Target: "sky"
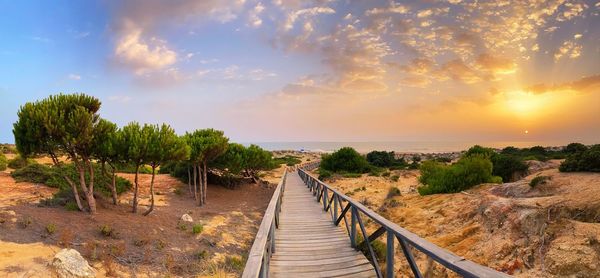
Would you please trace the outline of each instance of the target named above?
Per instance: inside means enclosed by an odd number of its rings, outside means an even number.
[[[19,106],[54,94],[82,92],[99,98],[102,103],[99,115],[122,126],[132,121],[147,123],[170,123],[179,133],[209,127],[223,130],[232,140],[240,142],[295,141],[548,141],[600,143],[600,3],[596,1],[537,0],[503,1],[432,0],[426,1],[278,0],[244,0],[16,1],[0,0],[0,142],[14,142],[12,128]]]

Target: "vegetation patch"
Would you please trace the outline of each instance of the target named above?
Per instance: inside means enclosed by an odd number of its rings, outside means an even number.
[[[25,158],[19,155],[18,155],[12,159],[8,160],[8,167],[12,169],[20,169],[28,165],[37,163],[36,161],[30,158]]]
[[[549,176],[537,176],[531,180],[529,184],[530,187],[534,188],[538,186],[538,185],[542,185],[547,183],[552,178]]]
[[[0,171],[3,171],[7,169],[8,162],[6,156],[2,153],[0,153]]]
[[[581,144],[573,143],[575,144],[569,144],[566,149],[570,152],[565,161],[560,164],[559,170],[562,172],[600,172],[600,144],[594,145],[588,148]]]
[[[294,166],[301,163],[302,162],[300,158],[300,157],[292,155],[286,155],[282,157],[277,157],[273,159],[273,163],[279,165],[284,164],[287,166]]]
[[[388,199],[392,198],[396,196],[401,196],[401,192],[399,188],[394,186],[393,186],[391,187],[390,187],[386,196],[386,199]]]
[[[474,154],[476,155],[464,156],[458,162],[452,165],[447,165],[433,161],[426,161],[422,164],[420,169],[421,173],[419,180],[424,186],[419,187],[418,191],[421,195],[425,195],[443,193],[455,193],[465,190],[482,183],[496,183],[501,182],[501,178],[492,176],[492,164],[490,160],[483,156]]]
[[[194,234],[198,234],[202,233],[203,229],[203,225],[198,223],[199,224],[194,224],[192,228],[192,233]]]

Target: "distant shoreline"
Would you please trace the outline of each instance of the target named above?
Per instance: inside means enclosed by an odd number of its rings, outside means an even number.
[[[400,154],[429,154],[460,153],[475,145],[480,145],[497,149],[501,149],[510,146],[521,148],[527,148],[535,146],[542,146],[546,148],[561,148],[573,142],[535,141],[511,141],[477,142],[379,142],[343,142],[264,142],[244,143],[245,145],[254,144],[270,151],[300,151],[324,153],[329,153],[346,146],[352,147],[361,153],[367,153],[374,150],[381,151],[393,151]],[[579,142],[589,146],[590,142]]]

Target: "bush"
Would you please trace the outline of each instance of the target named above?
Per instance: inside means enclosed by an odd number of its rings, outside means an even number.
[[[588,148],[584,145],[580,143],[570,143],[564,148],[564,152],[568,154],[573,154],[586,151],[587,149]]]
[[[328,171],[335,172],[360,173],[365,173],[370,170],[370,166],[366,159],[361,155],[357,151],[350,147],[345,147],[331,154],[327,154],[323,155],[322,160],[320,164],[320,169],[324,169]]]
[[[491,157],[491,161],[493,165],[493,169],[492,173],[494,176],[498,176],[502,178],[502,181],[509,182],[514,181],[514,177],[515,173],[523,173],[528,170],[528,166],[520,159],[513,155],[500,154],[496,154]]]
[[[386,248],[386,244],[382,241],[377,239],[370,242],[378,262],[385,262],[387,249]],[[365,244],[359,246],[359,250],[371,261],[374,261],[371,257],[371,255],[367,245]],[[361,232],[357,230],[356,244],[361,244],[363,241],[363,237]]]
[[[570,154],[561,164],[559,168],[560,172],[600,172],[600,144],[589,147],[589,149],[581,150],[577,152]]]
[[[319,169],[318,172],[319,174],[318,179],[320,180],[324,180],[332,177],[333,175],[334,174],[330,171],[323,169]]]
[[[56,225],[52,223],[51,223],[46,226],[46,232],[51,235],[55,233],[57,229]]]
[[[17,182],[24,182],[39,183],[46,184],[48,180],[56,176],[56,173],[51,167],[41,164],[34,163],[36,164],[31,164],[19,169],[17,169],[10,174]]]
[[[28,165],[32,164],[37,163],[36,161],[32,159],[28,159],[24,158],[19,155],[18,154],[15,158],[8,160],[8,167],[14,169],[20,169]]]
[[[79,174],[72,163],[65,165],[61,168],[52,167],[37,163],[33,163],[12,172],[11,175],[17,182],[25,182],[40,183],[60,190],[58,194],[60,193],[62,197],[71,197],[73,196],[60,191],[71,191],[71,187],[64,178],[65,175],[69,177],[76,183],[79,178]],[[94,178],[95,191],[100,193],[107,197],[111,195],[110,187],[112,183],[112,177],[103,174],[100,165],[94,163],[94,169],[95,173]],[[128,180],[120,177],[116,177],[116,185],[117,193],[120,194],[130,189],[132,185]],[[89,174],[86,174],[86,182],[89,182]]]
[[[392,187],[390,187],[387,194],[386,199],[392,198],[396,196],[401,196],[401,192],[400,189],[394,186]]]
[[[503,181],[508,182],[513,181],[516,173],[524,173],[529,167],[522,161],[525,159],[522,155],[528,155],[534,153],[540,154],[545,152],[544,147],[534,147],[532,152],[528,149],[521,150],[513,147],[505,147],[500,153],[496,153],[493,149],[475,145],[468,150],[463,157],[467,157],[475,155],[478,155],[488,159],[492,162],[492,175],[501,177]],[[535,157],[533,158],[537,160],[539,158]]]
[[[108,237],[112,236],[114,232],[112,228],[108,225],[106,224],[100,227],[99,226],[99,230],[100,234],[106,237]]]
[[[75,202],[73,201],[68,201],[64,206],[67,211],[78,211],[79,209],[79,208]]]
[[[273,158],[273,163],[277,165],[285,164],[287,166],[293,166],[302,162],[300,159],[300,157],[291,155],[284,155],[286,156]]]
[[[389,167],[395,164],[396,161],[394,152],[378,151],[372,151],[367,154],[366,158],[368,162],[372,165],[379,167]]]
[[[396,182],[399,180],[399,176],[398,175],[394,175],[389,178],[393,181]]]
[[[418,191],[421,195],[425,195],[443,193],[456,193],[470,188],[481,183],[492,182],[497,182],[499,179],[492,177],[492,162],[482,154],[474,154],[462,158],[456,163],[452,165],[446,165],[438,162],[430,161],[426,161],[420,166],[421,174],[419,180],[424,186],[419,187]]]
[[[117,172],[124,173],[130,173],[134,174],[136,172],[135,165],[130,163],[126,163],[128,164],[120,164],[116,165],[117,171]],[[152,169],[150,166],[146,165],[141,165],[138,170],[140,174],[150,174],[152,173]]]
[[[203,225],[201,224],[194,224],[192,228],[193,235],[194,234],[198,234],[202,233],[203,229]]]
[[[386,172],[385,172],[380,176],[385,177],[389,177],[391,174],[392,173],[388,171]]]
[[[7,169],[8,162],[6,156],[2,153],[0,153],[0,171],[3,171]]]
[[[542,184],[546,184],[549,179],[550,181],[551,177],[549,176],[537,176],[531,180],[529,184],[530,186],[530,187],[534,188],[539,185]]]

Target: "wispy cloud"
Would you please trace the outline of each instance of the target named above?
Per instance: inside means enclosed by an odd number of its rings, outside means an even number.
[[[67,75],[68,79],[75,80],[81,80],[81,76],[77,74],[71,73]]]

